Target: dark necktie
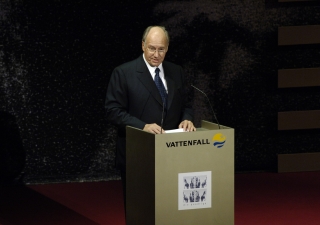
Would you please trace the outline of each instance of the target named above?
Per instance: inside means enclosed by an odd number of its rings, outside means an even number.
[[[165,89],[164,85],[159,75],[160,69],[158,68],[156,68],[155,73],[156,73],[155,78],[154,80],[157,87],[159,91],[165,108],[166,108],[167,97],[167,93]]]

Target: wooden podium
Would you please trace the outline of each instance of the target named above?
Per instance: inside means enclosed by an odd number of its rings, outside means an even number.
[[[192,225],[196,224],[207,225],[234,225],[234,129],[224,126],[219,127],[213,123],[202,121],[201,128],[197,128],[197,132],[186,132],[162,134],[155,135],[132,127],[127,127],[126,158],[127,162],[126,217],[127,225]]]

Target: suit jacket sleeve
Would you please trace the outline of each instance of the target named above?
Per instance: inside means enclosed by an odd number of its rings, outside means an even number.
[[[116,67],[111,76],[108,86],[105,105],[107,117],[107,121],[119,127],[124,129],[127,125],[139,128],[139,129],[143,129],[146,123],[133,116],[128,113],[129,109],[128,94],[128,82],[124,73],[121,67]]]

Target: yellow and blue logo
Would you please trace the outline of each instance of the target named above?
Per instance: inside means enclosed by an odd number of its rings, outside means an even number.
[[[212,139],[213,143],[213,145],[217,147],[218,148],[219,148],[223,147],[226,141],[226,137],[222,134],[220,133],[218,133],[214,135]]]

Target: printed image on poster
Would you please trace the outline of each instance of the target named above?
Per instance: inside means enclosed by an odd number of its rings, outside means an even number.
[[[202,172],[178,173],[178,210],[185,210],[205,208],[211,208],[211,171],[206,171]]]

